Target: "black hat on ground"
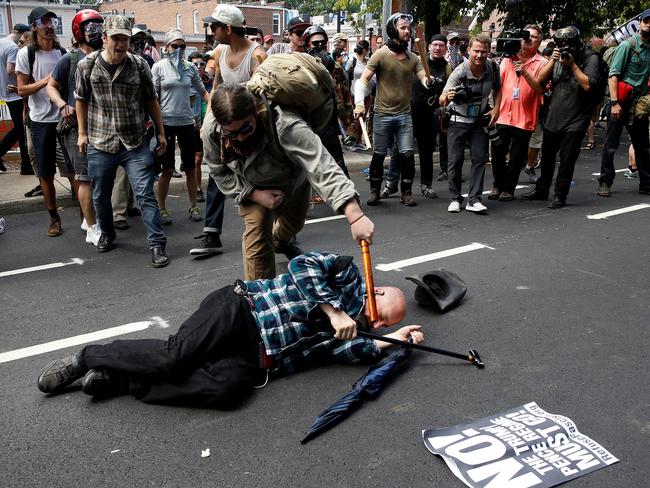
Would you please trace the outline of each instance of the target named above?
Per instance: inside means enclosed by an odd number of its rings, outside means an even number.
[[[463,298],[466,294],[467,288],[463,280],[456,274],[447,270],[441,269],[414,276],[405,278],[411,281],[417,285],[415,292],[415,299],[420,306],[428,307],[443,313],[448,311],[455,307]]]

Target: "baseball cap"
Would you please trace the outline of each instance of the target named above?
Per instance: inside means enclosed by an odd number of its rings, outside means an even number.
[[[454,39],[460,39],[461,36],[460,36],[458,32],[452,32],[447,35],[447,40],[450,41]]]
[[[645,18],[650,17],[650,9],[645,9],[640,16],[640,20],[644,20]]]
[[[290,32],[295,29],[299,29],[304,30],[313,25],[309,22],[305,21],[302,17],[298,16],[299,17],[293,17],[289,22],[287,25],[287,30]]]
[[[270,41],[274,40],[272,35],[265,35],[263,39],[263,43],[266,43]]]
[[[44,17],[57,17],[56,13],[55,13],[44,7],[35,7],[30,13],[28,17],[29,24],[34,24],[37,19]]]
[[[184,35],[182,31],[178,29],[174,28],[168,30],[165,35],[165,44],[166,46],[170,44],[174,41],[176,40],[180,40],[185,41]]]
[[[143,34],[143,37],[147,37],[145,36],[149,34],[148,33],[146,30],[141,29],[137,27],[134,27],[131,32],[131,36],[134,37],[139,34]]]
[[[18,23],[14,25],[13,30],[21,34],[26,32],[30,30],[30,27],[27,25],[22,23]]]
[[[336,33],[333,37],[333,42],[335,42],[335,43],[341,40],[348,41],[349,39],[348,35],[344,33],[340,32],[338,33]]]
[[[240,9],[230,4],[218,4],[214,10],[211,16],[202,18],[203,22],[210,23],[218,22],[233,27],[244,27],[244,15]]]
[[[130,38],[132,35],[131,22],[126,16],[117,15],[106,18],[104,24],[104,31],[106,35],[110,37],[116,35],[122,35],[126,36]]]

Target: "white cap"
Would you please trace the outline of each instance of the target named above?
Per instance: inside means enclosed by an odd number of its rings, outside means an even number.
[[[208,23],[219,22],[234,27],[244,27],[244,16],[241,10],[233,5],[229,4],[218,4],[210,17],[206,17],[201,20]]]

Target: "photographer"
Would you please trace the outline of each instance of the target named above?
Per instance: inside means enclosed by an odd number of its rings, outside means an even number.
[[[522,36],[521,41],[517,39],[504,39],[503,52],[498,53],[503,56],[500,66],[502,93],[499,118],[496,125],[500,142],[492,142],[492,169],[494,180],[493,188],[487,198],[491,200],[510,201],[514,199],[514,192],[521,171],[527,160],[529,141],[537,125],[540,100],[543,89],[538,80],[541,68],[547,63],[538,51],[543,36],[540,27],[528,24],[516,37]],[[519,44],[520,48],[515,54],[511,53],[516,49]],[[505,158],[510,154],[508,164]]]
[[[451,67],[445,59],[447,41],[444,35],[436,34],[431,39],[426,59],[432,79],[432,83],[430,89],[425,89],[416,77],[413,77],[412,88],[411,111],[415,138],[417,143],[420,160],[420,188],[424,197],[436,199],[437,195],[432,188],[433,172],[433,153],[437,136],[439,136],[440,158],[440,180],[446,178],[447,168],[447,145],[446,136],[441,129],[439,117],[439,97],[452,71]]]
[[[457,67],[451,75],[440,97],[440,105],[449,106],[448,110],[451,115],[447,136],[449,155],[448,179],[451,202],[448,208],[448,212],[460,212],[463,199],[461,195],[461,176],[465,146],[468,140],[470,144],[470,156],[472,161],[470,187],[466,210],[484,214],[488,209],[481,202],[485,169],[485,156],[488,150],[488,142],[486,127],[493,127],[499,116],[499,109],[501,101],[501,79],[498,66],[488,59],[491,39],[484,35],[477,35],[470,40],[469,49],[469,59]],[[491,110],[487,101],[492,93],[496,104]]]
[[[560,162],[553,200],[547,207],[554,209],[565,206],[576,161],[579,155],[581,144],[589,124],[596,101],[591,92],[596,92],[600,82],[598,54],[582,43],[578,29],[571,26],[557,30],[554,39],[556,45],[551,58],[541,71],[539,81],[543,86],[551,78],[553,89],[544,128],[541,163],[541,175],[532,191],[522,194],[522,200],[547,200],[555,168],[556,157],[559,151]]]

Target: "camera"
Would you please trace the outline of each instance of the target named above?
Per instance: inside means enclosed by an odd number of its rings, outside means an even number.
[[[560,49],[560,59],[563,60],[567,60],[572,56],[572,52],[570,48],[568,47],[563,47],[561,48]]]
[[[500,38],[497,38],[496,52],[502,57],[513,57],[517,55],[521,49],[521,43],[522,39],[526,41],[530,40],[530,32],[522,29],[516,29],[518,30],[504,31],[504,37]]]
[[[460,85],[462,86],[457,87],[455,91],[453,102],[457,105],[463,105],[467,103],[468,101],[468,93],[467,89],[464,85]]]

